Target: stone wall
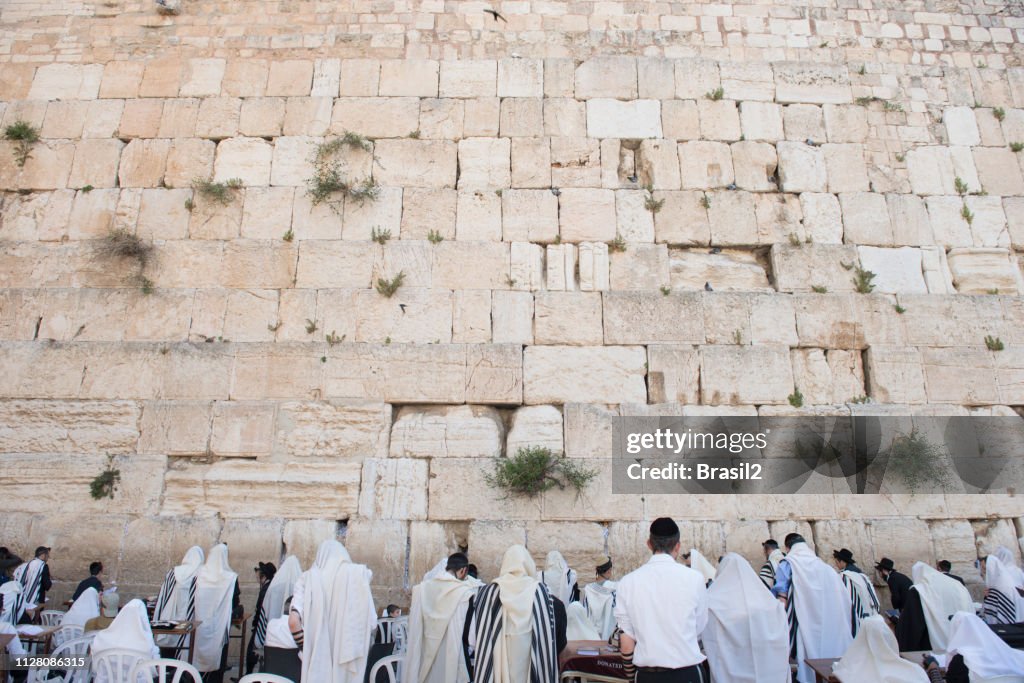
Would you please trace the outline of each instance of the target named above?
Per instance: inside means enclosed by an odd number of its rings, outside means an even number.
[[[442,555],[464,547],[489,579],[508,543],[525,542],[537,558],[558,547],[585,577],[597,556],[610,552],[623,572],[642,562],[645,525],[663,513],[682,520],[684,539],[712,558],[730,549],[756,560],[763,539],[800,528],[824,556],[843,545],[861,559],[947,560],[978,589],[972,559],[1002,543],[1020,551],[1024,506],[1018,496],[610,496],[611,416],[654,414],[1016,414],[1024,404],[1024,152],[1024,75],[1020,3],[883,2],[747,3],[500,2],[501,22],[473,2],[185,2],[180,16],[157,15],[151,2],[51,3],[11,0],[0,11],[0,121],[38,126],[42,138],[19,168],[14,142],[0,141],[0,537],[23,554],[40,543],[54,545],[53,572],[64,595],[98,557],[126,593],[150,594],[189,545],[226,541],[250,594],[250,565],[294,551],[307,566],[323,537],[341,535],[355,558],[372,566],[377,602],[407,603],[409,588]],[[538,443],[587,462],[601,473],[583,500],[555,491],[533,502],[501,499],[482,482],[490,459]],[[337,157],[346,179],[379,183],[377,199],[314,204],[307,191],[320,145],[349,131],[368,138],[367,149],[347,145]],[[145,264],[104,249],[112,229],[135,234],[153,247]],[[88,485],[109,459],[122,473],[115,499],[92,500]],[[192,189],[196,178],[243,181],[223,205]],[[854,267],[876,273],[871,293],[855,291]],[[375,285],[402,272],[405,284],[389,299]],[[1001,352],[986,349],[987,334],[1004,342]],[[797,388],[805,406],[788,403]]]

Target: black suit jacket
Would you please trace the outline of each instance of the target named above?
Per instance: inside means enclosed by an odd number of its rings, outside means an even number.
[[[892,571],[887,578],[887,583],[890,590],[892,606],[894,610],[903,610],[909,590],[913,584],[910,578],[900,572]]]
[[[966,585],[965,584],[964,580],[960,577],[956,575],[954,575],[948,572],[943,572],[945,575],[956,580],[962,584],[962,585]]]

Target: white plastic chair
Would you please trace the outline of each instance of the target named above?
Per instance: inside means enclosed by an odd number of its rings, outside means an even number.
[[[237,683],[294,683],[292,680],[282,676],[268,673],[254,673],[243,676]]]
[[[84,635],[84,627],[76,624],[69,624],[60,627],[52,636],[52,643],[55,648],[68,641],[80,638]]]
[[[58,610],[43,610],[40,617],[42,626],[47,628],[60,625],[61,622],[66,612]]]
[[[137,662],[131,671],[127,681],[137,681],[141,675],[148,681],[153,681],[157,683],[201,683],[201,674],[194,666],[186,662],[174,659],[150,659]]]
[[[404,660],[404,656],[398,655],[391,655],[378,660],[373,666],[370,671],[369,678],[369,683],[376,683],[378,673],[383,670],[387,672],[389,683],[398,683],[400,679],[399,668]]]
[[[408,625],[408,617],[400,617],[394,620],[392,627],[392,634],[394,643],[393,654],[398,655],[404,654],[408,645],[408,637],[407,633]]]
[[[91,671],[94,680],[104,680],[108,683],[137,683],[127,677],[137,663],[151,659],[151,653],[126,649],[108,649],[92,655]]]
[[[89,670],[84,668],[63,670],[63,676],[58,673],[62,669],[56,668],[52,671],[48,668],[32,669],[27,683],[43,682],[52,683],[56,682],[63,683],[86,683],[89,678]],[[86,657],[95,635],[90,635],[83,637],[67,640],[55,648],[49,656],[53,658],[72,657]]]
[[[377,623],[377,642],[385,644],[394,642],[394,633],[395,635],[394,625],[399,619],[391,617],[380,617]]]

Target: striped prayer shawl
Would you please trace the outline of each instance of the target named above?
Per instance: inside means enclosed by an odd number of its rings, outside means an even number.
[[[160,591],[154,611],[154,621],[169,620],[170,615],[164,616],[164,610],[169,607],[174,608],[169,603],[174,594],[177,583],[174,568],[167,573]],[[185,618],[189,621],[195,621],[196,576],[193,576],[189,583],[188,592],[188,599]],[[180,651],[186,645],[187,635],[181,635],[177,640],[176,650]]]
[[[1006,595],[1001,591],[995,588],[990,587],[984,600],[983,606],[984,614],[984,620],[990,624],[1012,624],[1016,622],[1016,613],[1015,604],[1012,598]]]
[[[557,683],[558,677],[557,653],[555,649],[554,616],[554,604],[547,587],[539,582],[535,596],[532,611],[531,663],[529,683]],[[495,678],[494,663],[494,645],[502,635],[502,618],[499,585],[492,583],[482,588],[478,594],[475,614],[476,624],[476,638],[474,683],[493,683]]]
[[[17,625],[24,613],[24,606],[23,592],[14,593],[13,591],[6,594],[0,594],[0,622],[7,622],[13,625]]]
[[[20,582],[22,586],[22,599],[25,604],[38,604],[40,595],[41,582],[43,571],[44,563],[37,559],[33,559],[24,564],[19,567],[20,576],[16,570],[16,577]]]
[[[789,639],[790,657],[798,662],[798,633],[799,627],[795,607],[795,585],[791,582],[786,603],[786,613],[789,632]]]
[[[759,572],[759,576],[770,590],[774,586],[776,578],[776,573],[771,561],[766,561],[762,566]]]
[[[852,636],[856,637],[861,620],[879,613],[880,607],[874,588],[863,573],[847,571],[842,571],[840,575],[850,594],[851,600],[851,626]],[[862,591],[867,597],[867,604],[862,598]],[[856,581],[860,581],[861,587],[859,590]]]

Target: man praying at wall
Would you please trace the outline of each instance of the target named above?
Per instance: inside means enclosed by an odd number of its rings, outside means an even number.
[[[916,651],[931,650],[935,652],[946,652],[952,627],[950,620],[955,613],[961,611],[973,612],[973,602],[966,588],[960,583],[922,562],[917,562],[912,569],[914,580],[911,588],[907,593],[901,615],[895,629],[900,651]]]
[[[103,593],[103,585],[100,577],[103,571],[103,566],[101,562],[96,561],[91,563],[89,567],[90,576],[79,583],[72,597],[72,601],[77,600],[86,589],[91,588],[95,589],[99,595]]]
[[[469,607],[479,586],[476,582],[466,582],[469,561],[464,553],[458,552],[448,557],[444,573],[418,584],[413,589],[408,628],[408,645],[403,676],[406,683],[469,683],[471,678],[467,648],[463,640]]]
[[[195,643],[196,647],[195,666],[201,672],[205,683],[221,683],[226,670],[229,639],[232,618],[241,614],[240,596],[237,573],[232,571],[228,562],[228,546],[222,543],[211,549],[206,562],[196,575],[196,593],[195,604],[196,618],[201,622],[197,630]]]
[[[613,563],[609,557],[596,567],[596,581],[586,585],[583,590],[583,603],[589,620],[597,630],[601,639],[606,640],[612,635],[615,627],[614,609],[617,583],[611,579]]]
[[[158,622],[169,622],[192,621],[196,618],[195,596],[196,592],[196,577],[205,560],[204,551],[198,546],[193,546],[187,550],[180,565],[174,567],[168,571],[159,593],[152,619]],[[157,644],[164,649],[163,657],[175,657],[185,644],[186,636],[159,635],[156,640]]]
[[[834,561],[839,571],[844,585],[849,590],[851,601],[851,635],[856,637],[861,622],[868,617],[879,614],[880,606],[878,598],[871,581],[856,564],[851,551],[844,548],[833,552]]]
[[[36,549],[34,558],[18,567],[15,571],[14,578],[20,582],[22,587],[22,599],[24,604],[25,612],[22,617],[23,622],[31,621],[30,611],[38,611],[43,608],[46,600],[46,592],[52,588],[52,582],[47,562],[49,558],[51,548],[39,545]]]
[[[267,616],[264,607],[264,603],[270,584],[276,573],[276,566],[272,563],[259,562],[254,569],[259,585],[259,591],[252,619],[252,630],[246,654],[246,674],[252,673],[259,659],[259,650],[262,646],[266,631]]]
[[[759,570],[759,575],[761,579],[770,590],[775,584],[777,570],[780,562],[785,556],[779,548],[777,541],[769,539],[762,544],[762,549],[766,560]]]
[[[904,608],[904,604],[908,593],[913,583],[909,577],[895,570],[894,562],[890,558],[883,557],[874,567],[886,582],[889,587],[892,607],[895,610],[900,611]]]

